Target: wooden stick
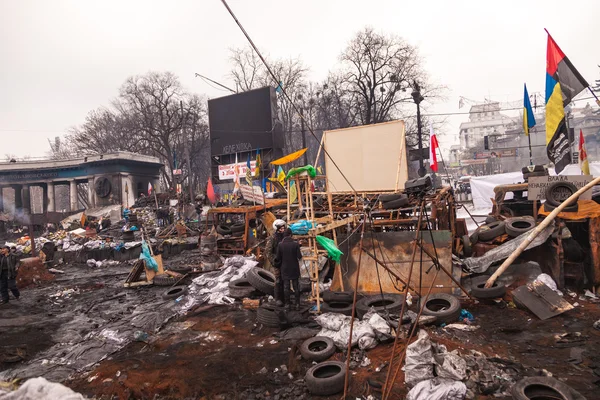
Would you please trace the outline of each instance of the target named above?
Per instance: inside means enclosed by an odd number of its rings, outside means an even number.
[[[349,366],[350,362],[352,345],[353,325],[356,315],[356,306],[358,289],[362,254],[362,244],[364,236],[367,215],[363,215],[363,224],[361,229],[361,233],[359,247],[361,250],[358,257],[357,268],[356,274],[351,318],[348,343],[346,363],[346,369],[344,385],[344,392],[343,399],[347,399],[347,392],[349,380],[349,375],[350,371]]]
[[[488,288],[492,287],[497,278],[505,272],[505,271],[538,235],[550,224],[563,209],[570,205],[573,201],[596,185],[600,183],[600,177],[593,180],[580,189],[563,202],[557,207],[530,233],[516,250],[511,254],[491,277],[487,281],[484,288]]]

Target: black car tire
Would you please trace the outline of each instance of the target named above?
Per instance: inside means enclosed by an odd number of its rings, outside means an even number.
[[[485,220],[485,224],[490,224],[495,222],[498,220],[495,217],[491,216],[487,216]]]
[[[534,228],[536,224],[534,220],[530,218],[522,218],[516,217],[514,218],[510,218],[505,221],[505,231],[508,235],[512,237],[516,237]]]
[[[174,299],[187,293],[189,288],[185,285],[182,285],[178,286],[174,286],[163,293],[162,298],[166,300],[170,299]]]
[[[452,295],[444,293],[437,293],[433,294],[430,294],[423,308],[423,314],[434,316],[437,318],[438,323],[449,323],[458,321],[460,315],[461,305],[459,299]],[[419,306],[421,306],[421,301],[419,301]]]
[[[352,303],[354,298],[354,291],[333,292],[335,291],[326,291],[322,293],[322,297],[324,302],[347,302]]]
[[[281,323],[280,315],[279,314],[283,312],[283,309],[269,304],[262,304],[257,310],[257,322],[265,326],[270,327],[280,327]]]
[[[346,371],[346,367],[345,363],[338,361],[325,361],[310,368],[305,375],[305,382],[308,390],[312,395],[323,396],[329,396],[341,392],[344,388],[344,384]]]
[[[554,190],[561,189],[566,190],[573,194],[578,190],[576,186],[569,182],[554,182],[549,185],[546,190],[545,195],[546,199],[546,203],[547,203],[557,208],[563,201],[563,200],[557,198]],[[574,200],[577,202],[577,199]]]
[[[246,274],[246,278],[254,288],[266,294],[274,295],[275,281],[275,276],[270,272],[266,270],[259,268],[251,268]]]
[[[156,286],[171,286],[175,284],[179,279],[166,274],[160,274],[155,276],[153,280],[153,284]]]
[[[229,229],[230,229],[233,234],[240,233],[244,233],[245,231],[245,224],[240,223],[236,223],[236,224],[231,225]]]
[[[356,308],[358,315],[361,319],[373,307],[377,313],[388,311],[391,314],[399,314],[405,299],[404,295],[396,294],[379,294],[377,295],[367,296],[358,301],[357,300]]]
[[[387,202],[386,202],[382,204],[383,208],[388,210],[391,209],[396,209],[407,206],[409,203],[408,197],[405,195],[401,195],[404,197],[399,198],[399,199]]]
[[[472,245],[476,244],[479,240],[479,236],[478,231],[475,231],[474,233],[470,235],[470,239],[471,245]]]
[[[505,223],[502,221],[497,221],[490,224],[486,224],[482,226],[478,230],[478,237],[480,241],[490,241],[499,236],[505,233]]]
[[[585,400],[585,397],[564,383],[550,377],[528,377],[518,381],[510,390],[514,400],[548,399],[565,400]]]
[[[217,225],[216,229],[217,233],[224,236],[231,235],[232,233],[231,228],[225,225]]]
[[[236,280],[230,281],[228,285],[229,291],[229,296],[233,298],[240,299],[248,297],[255,291],[255,288],[251,285],[247,279],[242,278]]]
[[[305,360],[312,361],[320,362],[325,360],[331,357],[335,353],[336,349],[335,345],[332,339],[328,337],[316,336],[308,339],[303,342],[300,348],[300,352],[302,356]]]
[[[193,268],[189,266],[170,266],[172,267],[168,267],[168,270],[181,274],[185,275],[192,271]]]
[[[472,255],[471,238],[467,235],[462,236],[463,252],[464,257],[471,257]]]
[[[337,301],[330,302],[323,302],[321,305],[321,312],[326,313],[336,313],[348,316],[352,316],[352,303]]]
[[[383,194],[379,196],[379,202],[380,200],[383,204],[384,203],[397,200],[401,198],[407,195],[405,195],[401,193],[395,193],[391,194]]]
[[[487,299],[502,298],[506,292],[506,287],[502,284],[495,281],[493,286],[490,288],[486,288],[484,287],[489,277],[487,276],[481,276],[472,279],[472,285],[471,294],[475,297],[481,299]]]
[[[574,203],[576,204],[570,205],[568,206],[563,209],[562,212],[577,212],[578,210],[578,203]],[[551,212],[557,207],[552,205],[545,202],[543,207],[545,212]]]

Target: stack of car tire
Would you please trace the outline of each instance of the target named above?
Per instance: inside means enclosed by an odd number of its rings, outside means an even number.
[[[379,200],[382,204],[382,208],[388,210],[396,209],[408,206],[409,202],[407,195],[402,193],[397,193],[393,194],[383,194],[379,196]]]
[[[528,182],[529,177],[547,176],[549,175],[546,167],[542,165],[537,165],[533,166],[523,167],[522,170],[524,182]]]
[[[217,237],[214,235],[207,235],[201,237],[200,241],[201,259],[201,267],[202,271],[212,271],[217,269],[222,266],[222,260],[218,254],[217,241]]]
[[[544,204],[544,212],[550,212],[562,204],[564,201],[578,190],[576,186],[569,182],[556,182],[549,185],[545,193],[546,200]],[[578,210],[577,198],[573,203],[564,208],[562,212],[577,212]]]
[[[485,221],[488,223],[480,226],[471,236],[466,235],[462,237],[463,254],[466,258],[472,256],[472,246],[479,242],[493,242],[496,238],[506,234],[511,237],[514,238],[536,227],[536,221],[531,217],[525,216],[523,217],[518,217],[508,218],[503,221],[494,220],[493,217]]]
[[[238,237],[243,235],[245,231],[245,223],[234,223],[232,224],[223,224],[217,225],[216,230],[219,235],[226,236]]]

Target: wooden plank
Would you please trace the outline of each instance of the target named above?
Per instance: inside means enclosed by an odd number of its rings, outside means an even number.
[[[542,320],[545,320],[575,308],[567,302],[555,292],[542,282],[534,282],[534,283],[522,286],[513,291],[512,295],[518,305],[526,308]]]
[[[328,231],[341,227],[349,223],[355,222],[358,217],[359,216],[354,216],[343,219],[335,221],[323,227],[311,229],[309,232],[311,236],[312,235],[315,236]]]

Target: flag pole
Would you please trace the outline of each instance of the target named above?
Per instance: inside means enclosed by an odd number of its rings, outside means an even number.
[[[159,208],[157,197],[156,191],[154,187],[151,189],[153,189],[155,200],[156,206],[157,211]]]
[[[530,131],[527,135],[528,139],[529,154],[529,158],[530,164],[531,166],[535,164],[533,164],[532,156],[532,152],[531,137],[531,133]]]
[[[588,86],[587,88],[593,96],[595,99],[598,106],[600,106],[600,100],[593,90]]]

